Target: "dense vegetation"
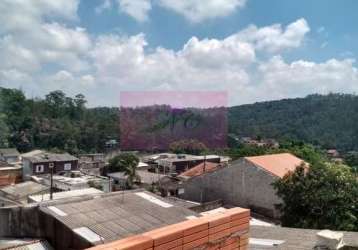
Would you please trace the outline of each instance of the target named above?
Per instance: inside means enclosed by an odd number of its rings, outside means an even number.
[[[24,95],[20,90],[0,88],[0,146],[14,146],[23,152],[35,148],[64,150],[74,153],[84,151],[88,152],[103,151],[106,139],[119,139],[119,112],[118,108],[85,108],[86,100],[84,96],[80,94],[72,98],[67,96],[61,91],[50,92],[44,99],[26,99]],[[232,107],[228,109],[229,132],[241,137],[245,136],[277,139],[281,142],[288,140],[295,140],[302,141],[326,148],[336,148],[344,152],[358,151],[358,96],[338,94],[323,95],[311,95],[305,98],[300,98],[258,103]],[[353,152],[346,155],[351,165],[358,165],[358,153]]]
[[[64,150],[74,154],[82,152],[88,152],[103,151],[105,147],[105,142],[109,139],[118,139],[118,109],[114,108],[97,108],[89,109],[85,107],[86,101],[84,96],[80,94],[73,98],[66,96],[62,91],[55,91],[50,93],[43,99],[26,99],[24,95],[20,90],[0,88],[0,147],[4,147],[8,146],[17,148],[21,151],[28,151],[35,148],[39,148],[51,150]]]
[[[273,184],[276,190],[278,195],[282,200],[282,204],[277,204],[282,214],[281,221],[283,226],[303,228],[340,230],[351,231],[358,231],[358,181],[356,176],[349,167],[343,165],[321,161],[312,161],[308,170],[303,166],[298,167],[294,173],[286,175],[283,179],[279,179]]]
[[[109,173],[116,172],[123,172],[127,179],[126,180],[126,187],[130,189],[132,188],[135,181],[140,181],[140,176],[137,174],[136,169],[138,165],[139,161],[139,158],[135,155],[131,153],[123,153],[114,157],[109,160],[108,171]]]
[[[260,136],[264,138],[275,138],[281,140],[290,139],[303,141],[327,148],[336,148],[343,151],[358,150],[358,96],[354,95],[331,94],[326,96],[320,95],[310,95],[305,98],[289,99],[251,104],[233,107],[229,109],[229,131],[240,136],[248,136],[255,137]]]

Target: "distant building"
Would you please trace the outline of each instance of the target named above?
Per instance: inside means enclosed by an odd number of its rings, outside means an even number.
[[[221,157],[216,155],[212,155],[200,156],[184,154],[179,154],[172,157],[171,157],[159,159],[157,161],[159,169],[165,173],[175,173],[179,174],[205,161],[207,162],[220,163],[221,161]]]
[[[21,183],[12,185],[11,185],[0,189],[0,196],[13,201],[24,204],[27,204],[28,198],[28,196],[36,194],[46,193],[49,192],[49,187],[47,186],[42,185],[38,183],[30,181],[29,181]]]
[[[135,172],[140,177],[140,181],[136,183],[138,186],[143,187],[149,187],[153,185],[158,183],[160,179],[167,175],[164,175],[159,173],[151,172],[145,169],[141,170],[140,169]],[[113,181],[113,189],[116,190],[122,190],[126,188],[127,178],[127,176],[123,173],[125,172],[115,172],[113,173],[108,173],[107,176],[111,178]]]
[[[67,153],[59,154],[55,153],[51,153],[39,150],[36,150],[22,155],[23,171],[23,178],[27,180],[30,176],[47,174],[51,173],[51,165],[53,168],[53,173],[57,173],[70,171],[78,169],[78,159],[75,157]]]
[[[22,178],[22,167],[19,165],[15,165],[0,161],[0,187],[1,187],[14,184],[21,182]]]
[[[68,191],[56,192],[53,193],[53,200],[56,200],[68,198],[82,196],[88,195],[103,194],[103,192],[102,191],[95,188],[84,188],[86,189],[81,189]],[[31,203],[42,202],[50,200],[50,194],[48,193],[44,193],[42,194],[37,194],[28,196],[28,202]]]
[[[105,165],[105,158],[104,154],[98,153],[94,154],[83,154],[79,156],[79,169],[84,172],[88,174],[101,175],[103,171],[103,169]]]
[[[0,148],[0,161],[4,161],[8,163],[14,163],[19,162],[19,158],[20,154],[16,148]]]
[[[339,154],[338,150],[334,149],[328,149],[326,152],[328,157],[331,158],[340,158],[340,152]]]
[[[79,171],[68,171],[53,175],[53,187],[57,190],[66,191],[84,189],[94,187],[101,190],[105,192],[109,192],[112,185],[107,177],[84,174]],[[43,175],[32,176],[32,179],[37,182],[49,186],[51,181],[50,174],[45,174]]]
[[[277,140],[271,138],[261,139],[254,139],[250,137],[242,137],[240,141],[244,144],[260,147],[278,148],[279,148],[280,145]]]
[[[219,169],[201,176],[197,176],[186,181],[183,194],[178,197],[185,199],[200,202],[207,202],[220,199],[226,204],[236,205],[249,208],[258,213],[274,218],[279,216],[278,212],[275,207],[276,204],[281,202],[274,189],[271,184],[276,180],[283,177],[286,174],[293,171],[301,164],[308,164],[291,154],[286,153],[280,154],[266,155],[251,157],[245,157],[233,162],[228,167]]]
[[[202,162],[190,169],[180,174],[179,177],[188,178],[190,178],[214,171],[215,171],[220,168],[224,167],[224,165],[220,163],[206,162]]]

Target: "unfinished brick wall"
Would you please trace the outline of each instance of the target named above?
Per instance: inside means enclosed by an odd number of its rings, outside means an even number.
[[[218,214],[205,216],[160,228],[142,234],[129,237],[124,239],[90,248],[90,250],[178,250],[183,250],[196,249],[201,250],[208,249],[212,250],[217,249],[231,249],[244,250],[248,249],[250,210],[241,208],[234,208]]]

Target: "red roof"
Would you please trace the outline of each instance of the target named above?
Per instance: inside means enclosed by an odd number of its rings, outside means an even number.
[[[179,176],[184,177],[190,177],[199,176],[203,174],[205,172],[210,172],[214,171],[220,167],[221,167],[221,163],[203,162],[186,171],[179,175]]]
[[[244,158],[257,166],[262,168],[271,173],[281,178],[285,176],[288,172],[293,172],[296,168],[297,167],[303,163],[307,165],[308,167],[308,164],[301,159],[289,153],[283,153],[279,154],[266,155],[250,157],[246,157]]]

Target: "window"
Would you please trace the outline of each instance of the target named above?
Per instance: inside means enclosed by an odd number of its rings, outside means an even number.
[[[71,163],[65,163],[64,166],[64,170],[71,170]]]
[[[36,165],[36,170],[35,168],[36,173],[43,173],[44,171],[44,165]]]

